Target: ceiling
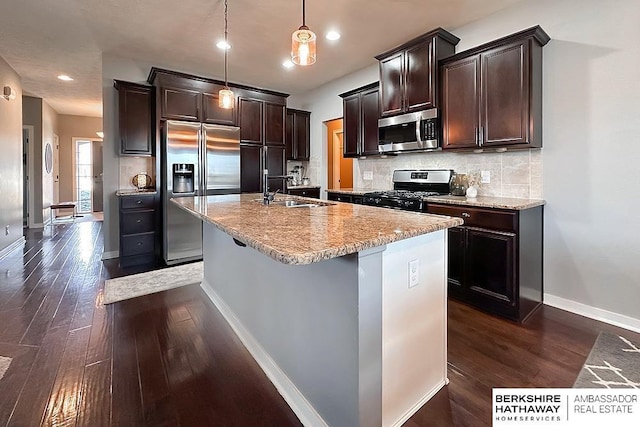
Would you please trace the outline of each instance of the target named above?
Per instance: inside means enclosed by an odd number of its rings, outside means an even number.
[[[22,76],[24,93],[43,98],[60,114],[98,116],[102,115],[101,62],[103,53],[136,60],[140,62],[219,79],[223,79],[223,53],[214,44],[223,37],[224,0],[23,0],[0,2],[0,55]],[[228,0],[229,6],[229,81],[281,91],[292,94],[304,92],[374,63],[374,56],[436,27],[452,30],[523,0],[308,0],[306,6],[307,25],[318,34],[317,63],[310,67],[283,68],[282,63],[289,56],[291,33],[301,25],[302,0]],[[323,35],[331,29],[337,29],[343,36],[338,42],[328,42]],[[75,80],[66,84],[55,77],[63,73],[72,76]]]

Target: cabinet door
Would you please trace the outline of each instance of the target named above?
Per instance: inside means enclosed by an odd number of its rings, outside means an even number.
[[[225,125],[235,125],[236,123],[235,104],[233,109],[224,109],[219,106],[219,97],[217,92],[215,93],[202,93],[203,110],[202,121],[205,123]]]
[[[436,98],[434,92],[434,72],[432,58],[434,58],[433,48],[433,40],[429,40],[406,50],[405,57],[405,61],[406,73],[404,93],[406,111],[414,111],[428,108],[432,108],[436,106]]]
[[[472,148],[477,146],[480,115],[479,106],[480,83],[479,78],[479,57],[478,55],[448,64],[443,67],[443,104],[442,108],[443,118],[443,149]]]
[[[262,187],[261,183],[262,177],[262,166],[261,162],[262,156],[262,146],[247,144],[241,144],[240,149],[241,181],[241,192],[262,192]]]
[[[503,307],[515,307],[517,298],[515,274],[515,262],[516,238],[514,233],[494,232],[489,230],[467,227],[466,276],[466,287],[474,300],[483,304],[489,311],[500,312]]]
[[[500,145],[525,144],[529,142],[529,117],[530,113],[529,70],[529,40],[486,51],[481,56],[481,79],[482,83],[481,110],[481,142],[486,145]]]
[[[360,98],[358,93],[344,98],[343,103],[343,127],[344,149],[343,153],[344,157],[357,157],[359,153],[358,150],[360,138]]]
[[[152,105],[152,97],[151,88],[147,89],[132,87],[128,87],[121,85],[118,90],[119,104],[119,128],[121,143],[121,154],[141,156],[147,156],[152,155],[153,147],[152,116],[151,117]]]
[[[239,98],[239,114],[240,136],[242,142],[257,144],[262,144],[263,140],[263,102],[258,100]]]
[[[402,112],[404,107],[403,98],[403,92],[404,80],[403,76],[404,70],[404,53],[400,52],[396,54],[380,61],[380,90],[381,116],[386,116],[396,114]]]
[[[161,87],[161,110],[162,118],[168,119],[192,121],[200,121],[200,113],[201,95],[198,91],[180,88],[166,87]]]
[[[294,121],[295,145],[296,160],[309,160],[310,154],[310,113],[301,111],[295,113]]]
[[[265,125],[265,144],[275,146],[285,146],[285,117],[286,107],[282,105],[270,103],[264,103]]]
[[[295,147],[296,143],[295,142],[294,121],[295,117],[295,112],[287,110],[286,116],[285,127],[285,152],[287,160],[295,160],[296,156]]]
[[[448,230],[448,287],[450,295],[463,300],[465,295],[464,282],[464,268],[465,262],[466,236],[464,227],[453,227]]]
[[[285,156],[285,147],[267,147],[267,165],[269,176],[281,176],[285,174],[285,167],[286,163]],[[280,178],[273,178],[268,180],[269,191],[281,190],[279,191],[284,193],[286,179]]]
[[[379,108],[378,89],[374,89],[362,92],[360,101],[361,105],[361,127],[362,131],[361,136],[361,140],[360,155],[372,155],[379,154],[379,134],[378,130]]]

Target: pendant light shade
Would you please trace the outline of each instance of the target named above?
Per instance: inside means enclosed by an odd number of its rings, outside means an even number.
[[[306,26],[305,17],[305,0],[303,0],[303,22],[299,29],[292,34],[292,42],[291,59],[294,64],[304,66],[311,65],[316,62],[316,34]]]
[[[224,49],[224,67],[225,87],[219,91],[219,107],[225,109],[230,109],[234,108],[235,99],[234,94],[230,89],[228,85],[228,49]],[[224,7],[225,5],[224,14],[224,42],[228,47],[228,0],[225,0]]]

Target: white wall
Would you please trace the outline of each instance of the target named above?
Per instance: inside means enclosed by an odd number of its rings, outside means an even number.
[[[22,88],[20,76],[0,56],[0,86],[10,86],[16,94],[15,99],[7,100],[0,98],[0,193],[2,197],[2,203],[0,203],[0,252],[22,238],[23,192],[22,147]],[[4,231],[7,226],[9,227],[9,235]]]
[[[530,189],[538,182],[542,185],[542,195],[547,202],[545,209],[545,244],[544,285],[546,294],[576,303],[626,316],[623,320],[640,328],[640,262],[640,245],[634,237],[640,235],[640,200],[637,196],[640,181],[637,171],[640,160],[640,119],[640,80],[637,73],[640,68],[640,25],[640,2],[633,0],[602,2],[591,0],[542,0],[533,2],[523,2],[461,28],[449,30],[461,38],[456,51],[461,51],[535,25],[541,25],[553,39],[543,48],[543,166],[529,165],[530,171],[542,169],[542,178],[531,177]],[[377,80],[377,64],[305,94],[290,97],[289,105],[312,111],[310,170],[317,175],[311,178],[326,188],[326,138],[322,121],[342,116],[342,103],[337,94]],[[358,162],[354,174],[358,174],[361,165],[371,164],[385,170],[384,161],[394,166],[405,161],[400,156],[392,161],[368,160]],[[414,163],[409,154],[405,163]],[[604,318],[615,317],[604,312]]]

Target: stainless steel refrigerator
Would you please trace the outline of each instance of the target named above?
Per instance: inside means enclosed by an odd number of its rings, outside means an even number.
[[[167,121],[163,129],[163,162],[162,166],[163,182],[163,225],[164,229],[163,248],[165,262],[170,265],[202,258],[202,221],[181,209],[171,202],[171,198],[240,193],[240,129],[237,127],[173,121]]]

